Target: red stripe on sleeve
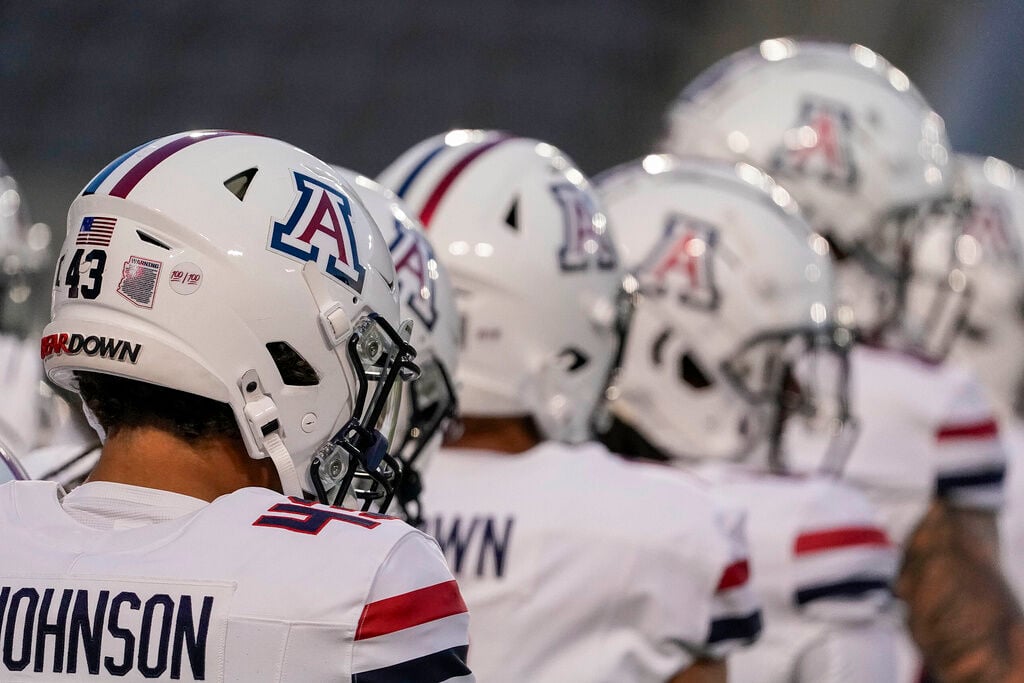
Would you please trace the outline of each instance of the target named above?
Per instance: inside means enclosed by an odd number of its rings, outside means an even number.
[[[384,635],[446,617],[467,612],[467,608],[459,591],[456,581],[452,580],[377,601],[365,605],[358,624],[355,639],[360,640]]]
[[[726,567],[715,592],[720,592],[745,584],[749,580],[750,574],[748,559],[742,559]]]
[[[992,418],[986,420],[972,423],[952,424],[947,424],[940,427],[935,434],[938,441],[965,439],[989,439],[998,436],[998,423]]]
[[[888,547],[890,542],[885,532],[877,527],[864,526],[862,527],[850,527],[829,529],[803,533],[798,536],[794,545],[794,550],[797,555],[854,546],[865,546]]]
[[[471,162],[493,147],[509,139],[509,136],[502,136],[495,140],[482,144],[468,154],[452,167],[435,188],[424,204],[419,217],[425,229],[428,229],[434,212],[451,185]]]

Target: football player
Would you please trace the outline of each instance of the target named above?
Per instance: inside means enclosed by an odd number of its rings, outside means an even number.
[[[617,452],[698,469],[727,498],[742,505],[746,515],[752,580],[764,604],[764,633],[756,645],[738,652],[729,660],[729,680],[756,683],[855,681],[878,683],[896,680],[896,663],[890,607],[896,555],[869,502],[859,491],[828,476],[787,476],[781,426],[788,419],[813,420],[816,429],[832,430],[837,438],[830,451],[821,453],[823,471],[840,469],[852,428],[845,402],[845,353],[851,333],[835,324],[833,275],[826,241],[810,230],[793,201],[765,174],[751,166],[653,155],[602,174],[596,182],[621,254],[632,275],[625,281],[636,302],[620,365],[607,392],[612,420],[603,440]]]
[[[387,449],[402,380],[416,374],[407,323],[400,323],[393,262],[380,233],[350,188],[327,164],[279,140],[224,131],[196,131],[160,138],[117,157],[89,182],[72,204],[54,283],[52,317],[40,345],[46,374],[56,383],[79,393],[105,437],[102,455],[88,482],[64,496],[53,482],[13,482],[0,487],[0,618],[5,625],[0,680],[49,680],[68,674],[143,679],[265,681],[412,681],[473,680],[465,661],[468,614],[436,542],[402,522],[367,510],[387,508],[399,467]],[[349,497],[363,509],[346,509],[327,505]]]
[[[903,555],[897,589],[908,608],[908,625],[931,670],[941,680],[993,680],[1024,665],[1024,621],[998,569],[995,514],[1000,505],[1005,460],[993,411],[971,373],[941,360],[960,325],[969,289],[964,271],[954,259],[946,262],[941,273],[916,273],[911,264],[927,217],[952,210],[950,150],[942,120],[927,104],[904,73],[864,46],[773,39],[723,60],[696,79],[670,108],[666,151],[715,157],[762,166],[802,205],[812,226],[829,241],[837,269],[840,322],[856,327],[859,340],[851,355],[851,410],[860,419],[860,433],[844,469],[845,476],[868,494],[882,511],[888,533]],[[795,420],[786,431],[794,461],[818,450],[817,440]]]
[[[457,378],[465,431],[433,460],[425,487],[426,529],[438,539],[472,609],[470,662],[483,680],[512,682],[724,680],[723,656],[759,633],[761,616],[748,584],[745,544],[738,515],[717,505],[704,484],[663,466],[630,463],[593,442],[590,418],[600,398],[616,347],[621,273],[606,218],[586,177],[565,154],[547,143],[488,131],[455,130],[419,143],[394,162],[380,178],[415,210],[451,274],[462,324],[463,346]]]
[[[395,454],[402,464],[402,478],[395,495],[404,519],[414,526],[422,525],[422,473],[441,446],[442,437],[456,418],[457,402],[454,379],[458,358],[458,320],[450,278],[444,265],[436,259],[433,248],[423,232],[422,226],[395,194],[372,179],[347,169],[334,167],[342,178],[350,183],[378,226],[392,254],[397,274],[401,316],[414,320],[411,342],[417,350],[418,377],[410,382],[402,400],[398,422],[401,433],[396,442]]]
[[[963,230],[953,243],[938,240],[928,248],[930,262],[941,264],[957,252],[966,264],[973,294],[964,329],[953,344],[951,358],[973,368],[986,387],[999,415],[1001,431],[1009,450],[1005,506],[1000,523],[1001,550],[1004,570],[1019,598],[1024,595],[1024,484],[1024,372],[1021,351],[1024,347],[1024,190],[1024,173],[997,158],[956,155],[955,160],[962,191],[969,204]]]

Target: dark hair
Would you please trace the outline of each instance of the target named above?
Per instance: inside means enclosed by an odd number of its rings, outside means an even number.
[[[107,433],[122,428],[153,427],[170,433],[190,443],[216,437],[241,438],[237,422],[228,404],[196,395],[135,380],[100,373],[75,371],[75,375],[83,401],[94,414]]]

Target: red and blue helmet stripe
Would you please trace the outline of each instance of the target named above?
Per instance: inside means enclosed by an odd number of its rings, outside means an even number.
[[[97,194],[104,194],[125,199],[144,177],[163,161],[179,151],[197,143],[220,137],[247,134],[238,132],[219,130],[203,130],[173,135],[148,142],[122,155],[110,163],[97,175],[92,179],[82,192],[82,196]]]

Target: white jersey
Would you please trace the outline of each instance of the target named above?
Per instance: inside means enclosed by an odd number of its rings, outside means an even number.
[[[728,500],[742,505],[745,514],[753,585],[763,604],[765,630],[757,643],[729,657],[729,679],[731,683],[833,683],[837,682],[884,683],[897,680],[892,587],[895,580],[897,556],[872,506],[861,492],[847,485],[825,477],[782,477],[755,472],[732,464],[710,463],[696,469]]]
[[[96,681],[330,681],[413,683],[473,679],[465,665],[468,615],[458,590],[434,541],[398,520],[289,499],[265,489],[246,488],[208,503],[170,492],[102,482],[87,483],[60,500],[55,482],[13,482],[0,486],[0,679],[6,683],[62,680],[69,674]]]
[[[1002,504],[1002,486],[1005,473],[1005,453],[998,434],[997,420],[982,387],[968,371],[948,363],[931,365],[904,354],[858,345],[851,353],[850,378],[851,411],[860,422],[860,432],[844,468],[844,479],[863,490],[877,507],[891,539],[902,548],[936,496],[958,506],[996,511]],[[794,420],[789,423],[787,450],[796,466],[816,467],[815,454],[823,453],[823,447],[807,437]]]
[[[621,683],[664,682],[701,656],[717,658],[754,639],[760,630],[760,610],[750,588],[741,515],[717,505],[707,486],[692,476],[662,465],[630,463],[593,442],[573,447],[548,441],[524,453],[513,455],[462,449],[440,451],[426,475],[424,510],[426,530],[437,538],[459,582],[472,615],[469,663],[480,679],[489,683]]]

